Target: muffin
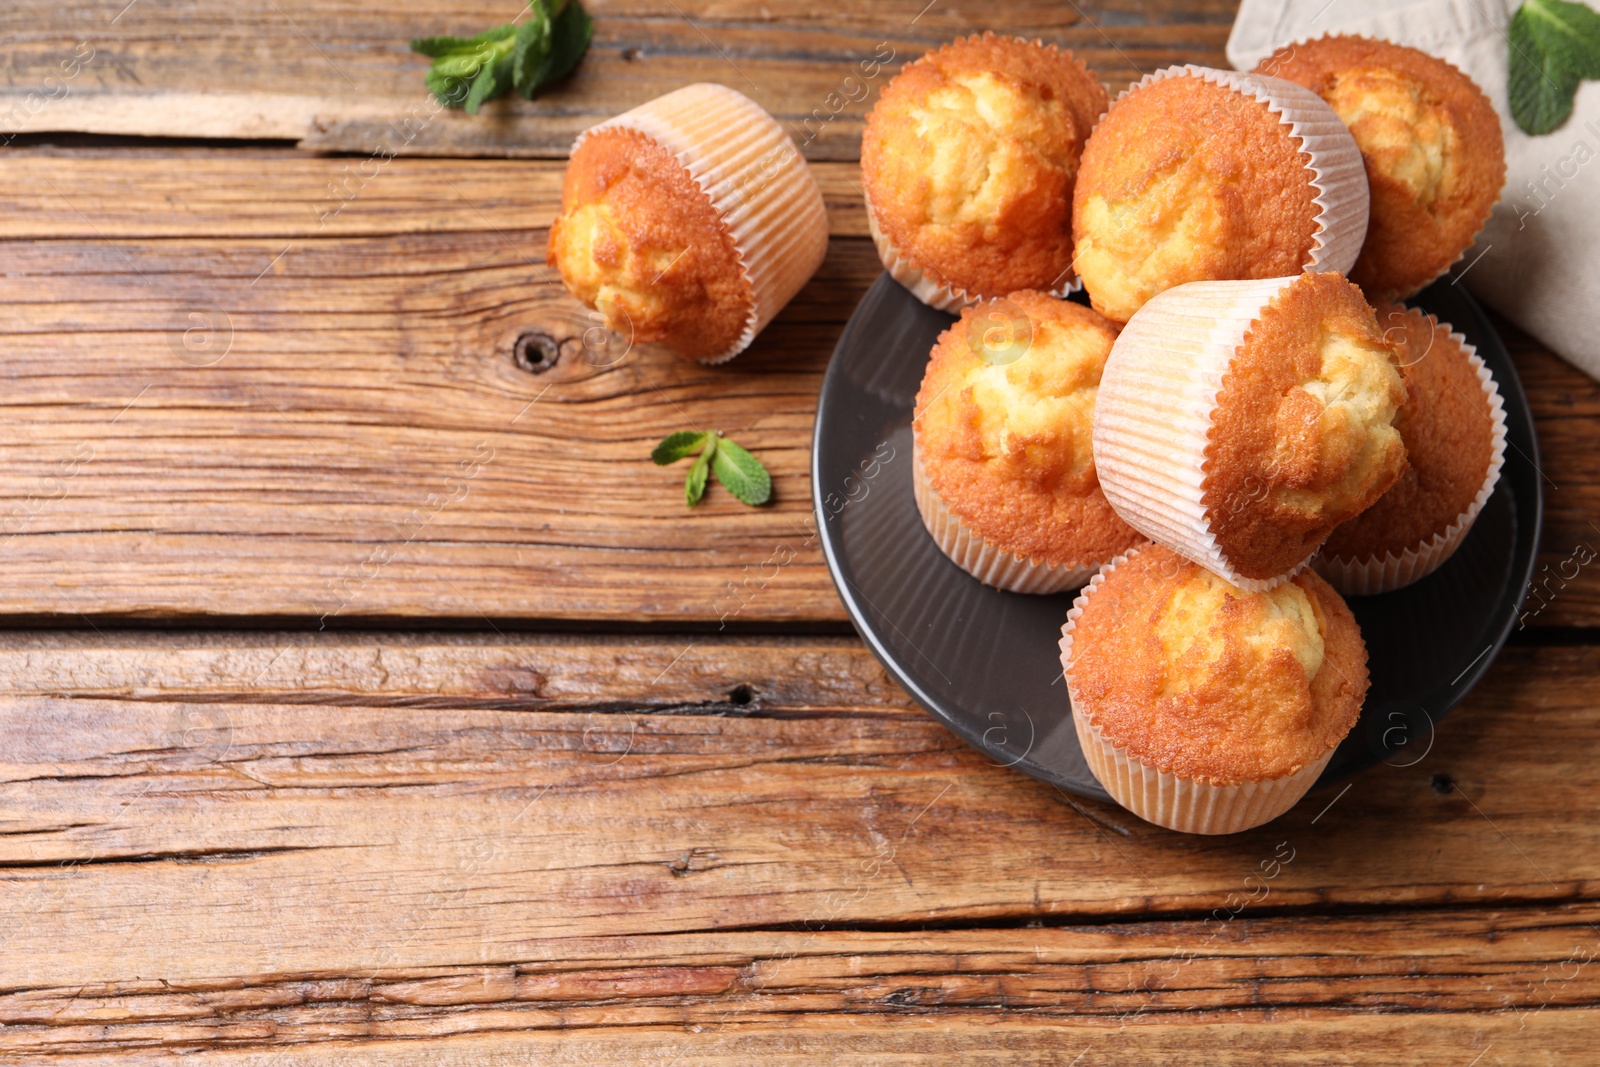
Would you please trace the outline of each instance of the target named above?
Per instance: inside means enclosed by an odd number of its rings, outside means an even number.
[[[1105,90],[1072,54],[1044,44],[987,34],[959,39],[907,65],[887,84],[867,120],[860,153],[870,228],[888,272],[924,302],[952,312],[977,300],[1028,288],[1064,294],[1074,283],[1070,206],[1082,146],[1108,102]]]
[[[1342,594],[1377,594],[1411,584],[1441,566],[1460,545],[1495,488],[1505,453],[1505,422],[1503,405],[1491,373],[1463,336],[1422,311],[1395,307],[1379,312],[1379,321],[1401,352],[1400,373],[1408,394],[1393,423],[1407,447],[1408,467],[1400,479],[1366,511],[1340,525],[1325,544],[1315,566]]]
[[[1111,562],[1078,596],[1064,626],[1060,652],[1079,742],[1091,771],[1117,802],[1147,821],[1185,833],[1235,833],[1270,821],[1292,806],[1320,776],[1335,748],[1356,723],[1368,686],[1367,655],[1358,626],[1339,594],[1311,571],[1265,592],[1248,593],[1164,548],[1150,545]]]
[[[562,213],[551,226],[547,258],[574,296],[603,315],[610,329],[641,341],[662,343],[683,356],[715,364],[739,354],[816,271],[827,249],[827,220],[820,192],[803,159],[776,120],[742,94],[719,84],[688,85],[584,132],[575,142],[564,180]]]
[[[1121,332],[1103,373],[1093,426],[1094,459],[1105,494],[1115,510],[1137,530],[1247,590],[1267,589],[1304,566],[1336,527],[1373,504],[1405,470],[1405,446],[1392,421],[1405,396],[1394,349],[1356,287],[1336,273],[1307,273],[1263,281],[1194,282],[1168,290],[1144,305]]]
[[[1365,245],[1349,276],[1376,302],[1411,295],[1444,273],[1472,244],[1503,188],[1506,170],[1501,123],[1487,97],[1470,78],[1447,62],[1412,48],[1356,36],[1330,36],[1285,47],[1263,61],[1257,69],[1304,86],[1322,97],[1348,126],[1363,156],[1371,197],[1371,215]]]
[[[1176,285],[1199,280],[1274,278],[1311,270],[1347,271],[1356,259],[1366,226],[1368,196],[1360,156],[1348,131],[1323,101],[1305,88],[1280,79],[1189,66],[1158,71],[1128,89],[1111,107],[1086,144],[1074,194],[1073,223],[1077,270],[1096,310],[1115,321],[1126,322],[1148,299]]]
[[[1036,291],[1019,291],[1002,300],[964,309],[958,322],[938,337],[917,398],[913,444],[913,477],[916,502],[929,533],[952,560],[986,584],[1022,593],[1052,593],[1081,586],[1105,561],[1142,540],[1111,508],[1098,485],[1090,437],[1096,391],[1117,328],[1089,309]]]

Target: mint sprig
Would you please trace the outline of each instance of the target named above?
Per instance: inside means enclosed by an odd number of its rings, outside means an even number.
[[[1546,134],[1558,128],[1570,117],[1578,84],[1584,79],[1600,79],[1600,14],[1586,5],[1565,0],[1526,0],[1512,18],[1508,36],[1508,97],[1512,115],[1520,129],[1531,135]]]
[[[698,453],[685,480],[685,497],[687,506],[693,507],[702,499],[710,473],[741,502],[751,506],[766,504],[771,499],[771,478],[763,464],[748,451],[717,431],[679,431],[664,438],[652,451],[651,458],[657,465],[666,466]]]
[[[411,41],[411,50],[435,59],[424,81],[439,103],[475,114],[483,103],[515,91],[531,100],[542,87],[570,73],[586,51],[593,37],[593,23],[578,0],[530,0],[527,18],[519,24],[505,24],[471,37],[436,36]]]

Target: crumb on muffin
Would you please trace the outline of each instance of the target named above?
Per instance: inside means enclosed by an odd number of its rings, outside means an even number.
[[[661,342],[687,358],[714,359],[737,341],[751,320],[754,299],[731,235],[708,197],[672,152],[639,132],[614,127],[587,136],[570,158],[563,191],[563,212],[551,225],[546,262],[558,269],[574,297],[600,312],[614,331],[644,342]]]
[[[1072,280],[1071,199],[1083,142],[1108,102],[1104,89],[1071,54],[1049,46],[988,34],[958,39],[905,66],[888,84],[868,117],[862,145],[863,176],[870,207],[888,242],[943,284],[981,296],[997,296],[1022,288],[1056,289]]]
[[[1235,353],[1218,394],[1206,453],[1205,498],[1209,528],[1234,569],[1245,578],[1268,580],[1307,559],[1338,525],[1369,507],[1399,478],[1406,465],[1406,448],[1394,422],[1405,395],[1396,353],[1357,288],[1335,273],[1308,273],[1287,284],[1260,314]]]
[[[1306,156],[1281,119],[1253,97],[1193,74],[1163,77],[1134,89],[1115,103],[1087,142],[1075,191],[1074,224],[1076,267],[1096,309],[1115,321],[1126,322],[1139,307],[1164,290],[1189,281],[1278,277],[1297,273],[1309,262],[1319,231],[1319,213]]]
[[[919,459],[931,488],[957,518],[982,539],[1016,555],[1054,566],[1101,562],[1142,540],[1114,513],[1100,489],[1093,463],[1091,428],[1098,382],[1118,330],[1088,308],[1035,291],[1019,291],[1002,300],[971,307],[937,340],[917,400],[914,426]]]
[[[1373,506],[1338,527],[1324,546],[1323,553],[1352,561],[1401,554],[1443,534],[1472,505],[1484,485],[1492,460],[1495,422],[1490,403],[1476,368],[1447,326],[1416,309],[1391,307],[1378,311],[1378,323],[1400,348],[1400,372],[1408,394],[1393,423],[1407,447],[1408,468]]]
[[[1340,596],[1319,576],[1307,572],[1266,592],[1248,593],[1164,547],[1151,544],[1115,567],[1089,598],[1074,625],[1069,670],[1076,713],[1086,715],[1107,741],[1141,762],[1183,778],[1222,786],[1284,778],[1323,757],[1355,725],[1368,685],[1365,647],[1355,620]]]
[[[1406,297],[1445,271],[1470,245],[1488,217],[1506,178],[1501,123],[1487,98],[1471,79],[1447,62],[1406,46],[1354,36],[1330,36],[1286,47],[1261,62],[1257,70],[1296,82],[1323,97],[1348,127],[1362,152],[1372,198],[1367,241],[1350,276],[1376,301]]]

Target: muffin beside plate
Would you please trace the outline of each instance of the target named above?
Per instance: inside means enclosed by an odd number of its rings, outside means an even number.
[[[684,87],[583,132],[574,144],[564,181],[562,214],[551,225],[547,258],[576,298],[601,312],[610,328],[644,342],[661,342],[684,357],[720,364],[740,353],[812,276],[826,253],[828,230],[821,194],[805,162],[781,126],[753,101],[723,85],[703,83]]]

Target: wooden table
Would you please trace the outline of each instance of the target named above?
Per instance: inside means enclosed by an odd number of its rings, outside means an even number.
[[[0,472],[0,916],[0,1063],[186,1062],[266,1065],[599,1063],[1458,1064],[1595,1063],[1600,1017],[1600,588],[1588,563],[1600,541],[1600,388],[1502,321],[1537,412],[1549,509],[1540,584],[1510,648],[1427,749],[1309,800],[1268,828],[1219,841],[1180,837],[996,766],[913,707],[850,632],[811,533],[807,465],[815,398],[834,339],[877,268],[852,162],[878,79],[851,78],[864,56],[905,58],[984,26],[1064,42],[1115,87],[1176,59],[1221,64],[1233,0],[987,5],[916,0],[797,9],[742,0],[595,0],[597,41],[574,80],[537,102],[502,102],[478,117],[434,112],[406,39],[507,22],[518,3],[321,0],[12,0],[0,14],[8,66],[0,97]],[[834,238],[822,271],[744,357],[721,369],[687,364],[641,345],[616,362],[585,353],[586,317],[542,264],[567,144],[580,128],[683,83],[711,77],[748,93],[795,129],[826,193]],[[650,465],[652,442],[689,425],[721,427],[761,454],[775,474],[776,505],[748,510],[717,490],[693,513],[680,504],[681,472]]]

